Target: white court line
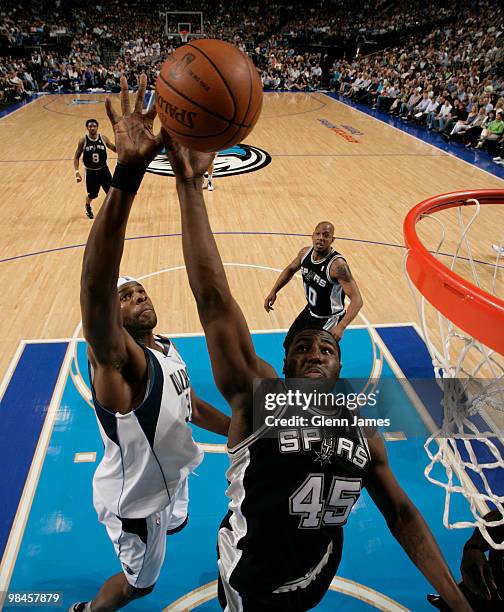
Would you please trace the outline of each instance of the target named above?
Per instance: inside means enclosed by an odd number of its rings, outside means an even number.
[[[433,433],[439,429],[421,399],[417,394],[383,341],[379,338],[378,343],[384,357],[394,373],[399,382],[429,431]],[[476,487],[465,471],[460,472],[452,460],[453,468],[461,482],[468,489],[477,492]],[[476,498],[475,503],[483,517],[489,510],[487,505]]]
[[[479,415],[483,419],[491,431],[495,433],[497,438],[504,444],[504,437],[501,430],[490,415],[485,411],[479,411]],[[426,344],[423,332],[420,326],[417,322],[413,322],[412,325],[424,343]]]
[[[402,134],[414,139],[425,145],[435,149],[442,153],[468,165],[472,168],[480,171],[500,181],[504,182],[504,179],[480,167],[434,145],[425,141],[420,138],[409,133],[396,126],[388,124],[383,120],[365,112],[330,96],[328,93],[320,92],[321,93],[329,98],[334,102],[338,104],[362,114],[382,124],[387,127],[398,131]]]
[[[13,374],[18,364],[20,358],[25,346],[26,342],[27,341],[21,340],[10,362],[6,372],[4,376],[0,385],[0,402],[10,382],[12,374]]]
[[[37,344],[62,343],[66,343],[72,340],[72,338],[53,338],[51,339],[23,339],[23,341],[27,344]]]
[[[71,344],[68,344],[67,350],[60,371],[33,458],[14,520],[0,566],[0,592],[5,596],[8,589],[13,569],[15,564],[38,483],[49,443],[70,368],[72,355]],[[0,610],[2,606],[2,596],[0,596]]]
[[[418,326],[416,322],[397,322],[399,323],[370,324],[350,324],[347,329],[367,329],[371,324],[373,328],[404,327],[415,327],[419,331]],[[84,337],[73,337],[54,339],[26,339],[22,341],[28,344],[69,342],[73,340],[80,342],[85,341]],[[204,332],[159,332],[159,334],[170,338],[199,337],[204,336]],[[253,334],[284,333],[288,332],[288,328],[271,328],[269,329],[251,329],[249,333]]]
[[[335,591],[364,602],[377,609],[386,612],[409,612],[408,608],[403,606],[386,595],[367,586],[346,578],[335,576],[330,584],[329,589]],[[187,593],[177,600],[163,609],[163,612],[185,612],[196,609],[203,604],[217,597],[217,582],[216,580],[199,587]]]
[[[428,411],[395,359],[384,342],[378,334],[377,343],[385,359],[408,397],[419,414],[428,430],[432,433],[438,429],[436,424]]]

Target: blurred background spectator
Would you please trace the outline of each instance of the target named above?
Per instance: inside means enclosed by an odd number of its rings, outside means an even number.
[[[278,0],[257,3],[235,0],[232,7],[209,0],[187,0],[182,10],[203,12],[204,35],[230,41],[249,54],[260,72],[265,90],[312,91],[326,87],[351,99],[441,133],[448,140],[460,140],[469,146],[497,148],[502,137],[499,119],[489,113],[504,108],[504,80],[503,17],[501,4],[486,1],[408,0],[399,3],[386,0]],[[132,81],[141,71],[147,74],[149,87],[153,88],[162,63],[181,42],[179,37],[170,36],[165,27],[165,12],[181,10],[180,3],[171,1],[99,0],[99,4],[91,5],[84,0],[37,0],[23,4],[16,0],[4,0],[0,13],[0,105],[23,99],[39,92],[117,91],[121,73]]]

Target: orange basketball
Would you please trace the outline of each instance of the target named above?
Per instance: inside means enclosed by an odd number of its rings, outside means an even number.
[[[252,61],[236,47],[220,40],[210,39],[200,39],[181,46],[165,61],[156,82],[155,103],[162,125],[175,140],[188,147],[200,151],[217,151],[231,147],[244,139],[252,130],[260,115],[263,95],[261,79]]]

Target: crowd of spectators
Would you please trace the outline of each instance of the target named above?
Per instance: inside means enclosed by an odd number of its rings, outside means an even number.
[[[335,0],[324,2],[305,2],[283,26],[282,31],[293,39],[329,44],[344,44],[353,41],[358,37],[362,40],[371,40],[376,42],[381,37],[388,34],[406,31],[444,20],[457,14],[461,6],[451,0],[443,0],[418,2],[417,0],[404,0],[400,3],[366,0]]]
[[[231,41],[252,56],[267,89],[316,90],[330,77],[330,86],[344,95],[438,131],[448,139],[460,139],[469,146],[480,147],[499,139],[500,119],[491,115],[503,107],[503,41],[502,13],[499,5],[485,1],[461,0],[457,2],[408,0],[398,3],[381,0],[278,0],[254,4],[243,0],[235,0],[231,8],[219,2],[190,0],[184,2],[184,11],[203,11],[205,36]],[[22,4],[17,0],[4,0],[0,14],[0,43],[12,53],[0,57],[0,103],[20,99],[41,91],[117,91],[121,74],[131,77],[141,72],[147,73],[149,87],[153,87],[162,63],[181,41],[173,37],[164,17],[166,11],[180,9],[180,4],[171,0],[99,0],[100,4],[91,5],[85,0],[38,0]],[[361,36],[378,36],[415,27],[416,33],[399,46],[356,59],[337,59],[330,74],[323,75],[324,51],[301,51],[294,39],[314,40],[321,37],[337,37],[348,40]],[[30,53],[14,53],[16,49],[32,47]]]
[[[32,47],[38,49],[28,58],[14,60],[10,55],[0,57],[0,100],[18,99],[37,91],[86,91],[99,89],[116,90],[122,73],[128,76],[145,71],[151,88],[163,62],[181,41],[173,36],[164,15],[167,11],[180,9],[179,2],[158,0],[146,3],[140,0],[102,0],[96,5],[91,5],[83,0],[36,0],[32,3],[20,4],[14,0],[6,0],[0,11],[0,43],[9,48]],[[232,7],[210,0],[184,2],[184,11],[202,11],[204,18],[203,29],[206,36],[231,41],[245,51],[250,51],[265,67],[269,63],[269,44],[259,46],[267,38],[270,31],[278,28],[282,12],[276,3],[252,6],[245,0],[235,0]],[[198,19],[194,18],[192,32],[198,34]],[[298,70],[304,69],[304,62],[298,62]],[[25,85],[20,86],[18,79]]]
[[[487,148],[494,152],[504,141],[504,31],[502,10],[493,3],[479,2],[477,12],[462,11],[454,23],[434,30],[420,38],[412,38],[401,46],[358,59],[335,61],[331,75],[330,86],[344,96],[369,105],[441,134],[447,140],[459,140],[469,148]]]

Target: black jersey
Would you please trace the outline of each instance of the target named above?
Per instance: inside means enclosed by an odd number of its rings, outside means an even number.
[[[345,294],[339,282],[332,280],[330,276],[330,267],[335,258],[342,258],[341,254],[333,250],[323,259],[315,261],[313,258],[313,246],[301,260],[301,272],[306,296],[310,313],[316,317],[326,318],[343,313],[345,309]]]
[[[346,437],[341,437],[341,429],[333,436],[327,428],[299,427],[282,428],[273,439],[256,433],[229,451],[230,467],[227,473],[228,483],[229,511],[221,525],[218,538],[220,573],[236,591],[250,593],[259,590],[272,593],[306,587],[322,569],[337,547],[341,553],[342,541],[342,528],[359,496],[370,461],[369,449],[360,429],[356,428]]]
[[[95,140],[93,140],[86,134],[83,152],[83,162],[86,169],[91,170],[97,170],[105,166],[107,161],[107,154],[106,147],[99,134]]]

